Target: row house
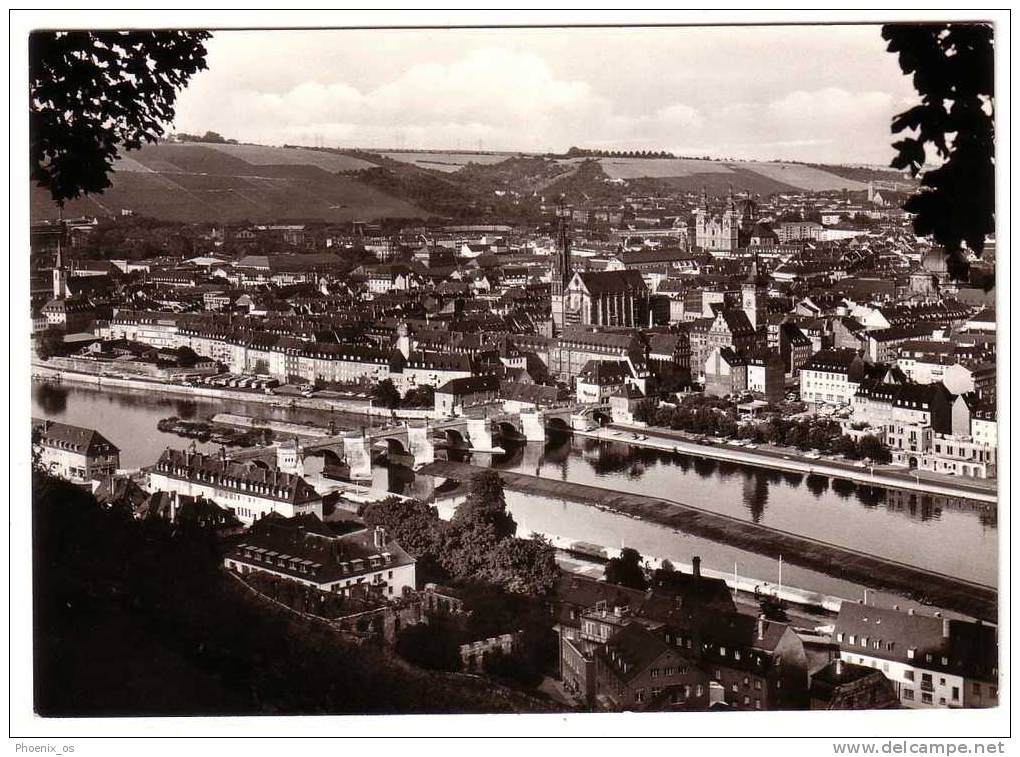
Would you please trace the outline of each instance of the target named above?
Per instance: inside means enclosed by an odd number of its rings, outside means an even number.
[[[302,477],[261,466],[254,463],[227,460],[224,456],[214,456],[188,450],[176,450],[168,447],[149,471],[148,487],[150,491],[165,491],[194,497],[201,496],[231,511],[242,523],[249,525],[271,513],[278,513],[286,518],[310,513],[322,518],[322,498]]]
[[[914,324],[867,331],[863,336],[862,345],[865,356],[870,362],[890,362],[896,360],[899,353],[899,348],[905,343],[923,338],[930,338],[933,333],[933,324],[918,323]]]
[[[622,360],[630,362],[643,371],[647,360],[647,347],[643,335],[637,330],[620,330],[604,331],[587,329],[582,327],[569,327],[564,330],[563,334],[550,343],[548,349],[549,360],[548,364],[550,373],[559,380],[569,383],[573,381],[590,361],[613,360]],[[514,340],[520,349],[524,343],[516,336]]]
[[[723,308],[712,318],[692,322],[689,327],[692,370],[697,370],[699,379],[704,377],[705,362],[712,350],[728,348],[734,352],[750,351],[759,346],[759,333],[744,311],[734,308]]]
[[[816,353],[802,366],[800,374],[800,390],[801,400],[810,404],[823,405],[845,405],[851,403],[864,377],[864,362],[858,353],[852,350],[823,350]]]
[[[82,484],[114,474],[120,466],[120,450],[96,430],[53,421],[33,419],[32,424],[34,439],[32,444],[38,448],[39,464],[46,470],[73,483]]]
[[[905,611],[843,601],[835,623],[833,637],[842,660],[882,671],[893,684],[901,705],[908,708],[983,708],[998,706],[998,648],[995,628],[976,621],[953,620],[909,610]]]
[[[385,599],[396,599],[416,589],[416,564],[414,559],[380,527],[337,535],[316,516],[305,515],[288,518],[273,516],[265,517],[254,523],[238,544],[225,555],[224,562],[226,568],[239,574],[266,573],[291,582],[326,592],[348,595],[368,588]]]

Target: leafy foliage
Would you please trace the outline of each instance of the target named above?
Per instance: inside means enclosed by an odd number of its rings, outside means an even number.
[[[510,537],[500,541],[488,556],[488,560],[479,572],[479,577],[502,586],[511,593],[546,595],[554,589],[559,575],[559,568],[555,559],[555,550],[547,540],[537,537],[526,539]]]
[[[502,481],[497,472],[486,469],[472,479],[468,495],[450,522],[441,521],[435,508],[421,501],[392,498],[367,506],[361,514],[370,527],[381,526],[418,560],[419,570],[427,580],[448,581],[464,584],[481,581],[515,594],[543,596],[554,588],[559,573],[553,546],[541,538],[526,539],[514,537],[518,526],[507,511]]]
[[[502,480],[497,470],[487,469],[473,476],[470,483],[469,492],[466,499],[457,509],[452,522],[456,526],[469,526],[473,524],[491,525],[495,533],[497,541],[515,535],[517,526],[512,517],[506,510],[506,504]]]
[[[63,340],[63,334],[60,330],[53,328],[49,328],[35,336],[35,350],[40,359],[47,361],[52,357],[61,354],[64,345]]]
[[[926,147],[931,147],[943,162],[940,167],[923,173],[920,192],[909,198],[904,209],[915,214],[914,227],[919,235],[932,235],[946,250],[948,273],[955,279],[967,279],[968,265],[962,251],[963,243],[979,257],[987,235],[994,232],[994,54],[992,26],[985,24],[943,23],[935,24],[892,24],[884,26],[881,34],[888,43],[888,51],[897,54],[902,72],[913,76],[913,84],[921,98],[921,103],[897,115],[891,124],[893,134],[914,133],[893,144],[898,153],[891,166],[918,176],[927,159]]]
[[[121,149],[138,149],[144,142],[154,143],[165,133],[165,125],[173,121],[175,97],[193,75],[206,67],[204,42],[212,35],[202,31],[37,31],[29,39],[30,141],[31,178],[41,187],[48,189],[54,201],[61,205],[84,194],[101,192],[111,185],[109,175]]]
[[[37,472],[33,477],[34,686],[36,711],[43,716],[93,715],[294,714],[426,712],[493,712],[535,707],[534,703],[462,677],[451,678],[408,668],[373,646],[355,644],[319,623],[306,621],[255,597],[221,569],[221,559],[211,535],[195,529],[178,530],[162,519],[137,520],[124,508],[103,508],[88,491]]]
[[[396,651],[402,657],[412,663],[428,669],[446,671],[456,671],[460,669],[461,663],[458,641],[458,634],[451,624],[438,621],[434,619],[428,624],[417,624],[404,628],[399,632],[396,642]]]
[[[642,564],[642,557],[638,551],[632,548],[626,547],[621,550],[621,556],[612,558],[608,561],[605,568],[605,578],[607,582],[642,590],[647,589],[647,579]]]
[[[391,379],[384,379],[374,386],[372,390],[372,395],[373,403],[385,408],[394,409],[399,407],[401,399],[400,393]]]

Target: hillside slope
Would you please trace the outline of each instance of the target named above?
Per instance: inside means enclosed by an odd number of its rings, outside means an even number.
[[[297,148],[277,148],[254,145],[219,145],[187,143],[150,145],[127,154],[116,163],[111,187],[102,194],[69,202],[64,211],[65,216],[83,215],[116,216],[126,209],[137,214],[176,221],[254,221],[321,220],[333,222],[387,218],[424,218],[430,214],[421,207],[340,172],[371,167],[372,163],[353,157]],[[45,191],[31,187],[31,212],[33,220],[57,217],[57,210]]]
[[[756,161],[730,161],[695,158],[651,158],[599,157],[595,158],[555,158],[556,162],[565,166],[575,166],[587,160],[596,160],[607,178],[624,180],[661,179],[665,185],[678,190],[695,190],[706,184],[710,192],[719,187],[725,189],[732,184],[735,191],[749,191],[761,194],[792,191],[864,190],[870,179],[895,180],[900,178],[899,174],[891,170],[795,163]],[[461,173],[470,164],[486,166],[504,161],[514,156],[504,153],[473,153],[433,151],[424,152],[403,151],[384,153],[388,159],[448,173]]]

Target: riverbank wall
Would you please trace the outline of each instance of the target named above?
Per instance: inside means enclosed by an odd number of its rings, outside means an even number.
[[[32,361],[32,375],[45,379],[50,378],[64,382],[162,393],[196,398],[217,399],[256,403],[283,408],[296,408],[349,413],[381,418],[393,418],[409,420],[443,417],[432,410],[403,408],[394,410],[372,406],[369,402],[329,398],[321,398],[267,393],[209,386],[194,386],[105,374],[89,373],[54,368],[38,361]]]
[[[651,522],[747,551],[773,558],[781,556],[785,562],[819,572],[866,587],[897,592],[920,602],[932,604],[993,623],[997,622],[997,592],[994,588],[792,533],[753,523],[670,500],[619,492],[606,488],[550,479],[508,471],[499,471],[508,489],[551,498],[585,503]],[[423,467],[418,473],[465,481],[483,468],[465,463],[438,461]]]

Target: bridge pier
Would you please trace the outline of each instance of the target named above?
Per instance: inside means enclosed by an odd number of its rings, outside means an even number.
[[[407,425],[408,451],[414,458],[414,469],[435,461],[435,450],[430,429],[424,421],[410,421]]]
[[[370,440],[359,432],[347,432],[343,434],[343,440],[344,454],[350,469],[349,477],[353,481],[359,480],[363,481],[372,479]]]
[[[469,418],[467,421],[467,434],[470,445],[473,449],[482,450],[493,450],[493,442],[490,424],[486,418],[479,419]]]
[[[535,441],[544,442],[546,438],[544,415],[539,411],[521,411],[520,416],[523,432],[526,440],[530,442]]]
[[[582,413],[575,413],[570,416],[570,428],[577,431],[589,431],[597,425],[590,417]]]

